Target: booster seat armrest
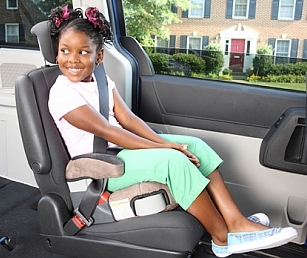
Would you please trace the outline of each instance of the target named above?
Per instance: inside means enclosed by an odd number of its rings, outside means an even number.
[[[82,179],[90,178],[93,179],[112,178],[121,176],[124,172],[124,164],[122,160],[118,157],[113,155],[97,153],[90,153],[88,154],[84,154],[73,157],[69,162],[66,167],[66,179],[69,181],[76,181]]]

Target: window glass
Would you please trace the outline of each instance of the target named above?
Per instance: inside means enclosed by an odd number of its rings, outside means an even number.
[[[62,6],[68,3],[72,6],[72,1],[62,0],[3,0],[0,3],[1,12],[0,19],[0,46],[3,47],[34,48],[38,48],[36,37],[32,35],[30,31],[33,26],[40,21],[47,20],[50,13],[51,9],[58,6]]]
[[[189,37],[189,49],[201,49],[201,38],[199,37]]]
[[[168,47],[169,43],[168,45],[168,40],[167,39],[163,39],[159,37],[158,37],[156,41],[156,47]]]
[[[6,42],[9,43],[19,43],[19,24],[6,24]]]
[[[247,17],[248,1],[249,0],[235,0],[234,3],[234,17],[240,17],[245,18]]]
[[[203,11],[204,5],[204,0],[190,0],[191,6],[192,6],[189,10],[189,18],[199,18],[203,17],[204,9]]]
[[[7,9],[17,9],[18,5],[18,0],[6,0],[7,4]]]
[[[170,10],[178,17],[179,21],[170,23],[166,19],[163,22],[170,38],[165,41],[163,35],[156,34],[155,45],[144,45],[146,52],[150,53],[154,67],[161,67],[162,62],[164,68],[156,73],[194,77],[203,79],[226,80],[251,85],[258,85],[284,89],[306,91],[305,74],[307,67],[307,40],[305,34],[301,31],[307,31],[307,23],[298,18],[301,12],[301,17],[307,17],[307,11],[299,1],[291,0],[267,1],[235,0],[220,1],[199,0],[185,0],[191,5],[185,8],[181,6],[173,6]],[[173,59],[179,58],[177,54],[188,63],[193,59],[190,55],[185,58],[184,54],[196,55],[193,61],[199,64],[199,70],[192,71],[188,74],[185,69],[174,67]],[[157,6],[157,10],[152,9],[150,15],[157,15],[160,19],[164,17]],[[137,28],[136,32],[148,29],[145,25],[143,29]],[[223,3],[227,13],[221,12]],[[136,3],[135,9],[140,8]],[[140,20],[137,24],[143,24]],[[279,21],[283,19],[288,21]],[[166,55],[158,55],[162,53]]]
[[[288,40],[277,40],[276,44],[275,63],[277,64],[288,63],[289,61],[289,57],[290,45],[290,41]]]
[[[280,0],[280,4],[279,17],[281,19],[293,19],[294,12],[294,8],[295,0]]]

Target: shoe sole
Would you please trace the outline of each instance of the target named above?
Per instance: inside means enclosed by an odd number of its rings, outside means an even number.
[[[265,238],[261,240],[257,241],[250,242],[242,244],[233,245],[228,247],[228,252],[231,253],[243,253],[258,250],[264,249],[268,249],[272,248],[286,244],[298,236],[297,232],[294,228],[288,227],[287,228],[283,228],[281,232],[277,234],[270,237]]]

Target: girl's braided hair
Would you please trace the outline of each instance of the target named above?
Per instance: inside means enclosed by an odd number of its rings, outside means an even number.
[[[51,10],[51,14],[49,15],[50,25],[50,32],[51,36],[55,39],[55,47],[57,51],[60,36],[64,32],[70,29],[81,32],[85,33],[91,40],[98,45],[99,51],[105,43],[112,44],[112,35],[110,23],[108,22],[103,14],[99,12],[98,8],[94,7],[90,7],[86,9],[84,18],[82,9],[79,8],[70,10],[68,9],[68,5],[62,7],[58,7]]]

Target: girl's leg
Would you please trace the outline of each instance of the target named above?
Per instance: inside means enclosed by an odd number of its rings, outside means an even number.
[[[205,188],[209,181],[208,179],[204,177],[194,164],[192,164],[184,154],[176,150],[168,149],[148,149],[144,150],[123,150],[117,155],[124,160],[125,168],[125,172],[120,178],[109,178],[107,188],[110,191],[115,191],[137,183],[152,181],[161,182],[159,183],[167,184],[174,198],[182,208],[186,210],[198,219],[206,229],[216,243],[222,245],[227,245],[227,236],[228,230],[224,220],[219,212],[216,208]],[[219,158],[215,168],[221,162]]]
[[[218,245],[223,246],[227,245],[227,237],[228,229],[226,224],[223,218],[219,212],[216,208],[207,191],[205,189],[195,200],[190,206],[187,211],[199,220],[201,224],[205,227],[206,231],[210,234],[214,243]]]
[[[219,171],[216,170],[207,177],[211,182],[207,185],[206,189],[212,200],[224,219],[227,225],[229,232],[236,232],[251,231],[264,230],[269,228],[260,224],[249,221],[246,217],[245,218],[238,208],[231,196],[227,188]]]
[[[250,221],[241,213],[231,196],[224,182],[222,177],[217,169],[219,163],[215,161],[219,159],[217,155],[205,142],[198,138],[189,136],[175,135],[170,135],[166,134],[161,136],[167,140],[182,144],[188,144],[188,150],[195,154],[200,161],[200,166],[199,168],[200,172],[210,180],[210,183],[206,186],[206,190],[220,214],[225,221],[228,228],[229,232],[237,232],[248,231],[263,230],[268,228],[262,225],[254,223]],[[202,218],[198,217],[201,222]]]

